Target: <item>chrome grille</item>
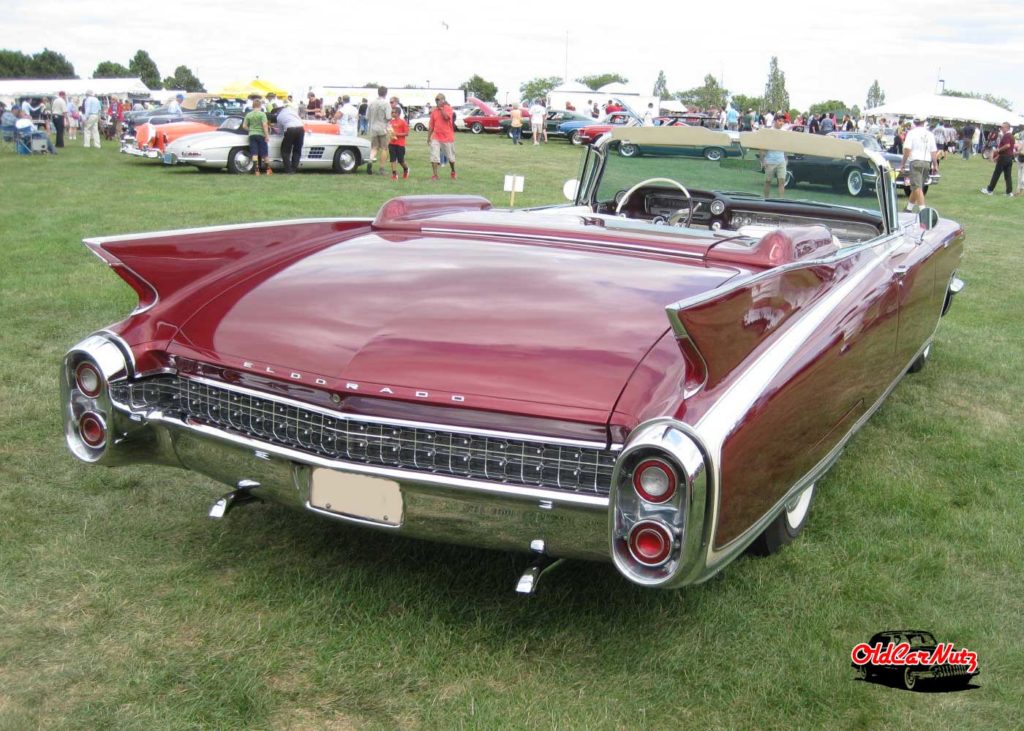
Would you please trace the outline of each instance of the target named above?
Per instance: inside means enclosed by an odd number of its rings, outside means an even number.
[[[499,483],[541,487],[587,494],[608,495],[616,453],[611,450],[554,444],[538,441],[469,434],[434,428],[378,423],[331,415],[273,399],[166,374],[123,384],[112,384],[113,401],[140,412],[160,411],[169,416],[192,421],[265,442],[336,460]]]
[[[324,158],[325,150],[326,148],[323,146],[314,146],[309,148],[308,147],[307,159],[312,160],[319,160]]]

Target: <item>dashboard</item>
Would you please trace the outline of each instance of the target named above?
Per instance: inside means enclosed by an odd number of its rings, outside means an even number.
[[[819,206],[793,201],[764,200],[758,197],[690,189],[690,199],[676,188],[651,186],[640,189],[627,199],[618,215],[633,219],[644,220],[654,224],[705,227],[712,231],[723,230],[737,231],[746,226],[770,227],[824,225],[842,242],[849,245],[872,239],[880,234],[883,228],[880,216],[867,211],[823,208]],[[599,205],[597,212],[614,213],[625,195],[625,190],[618,192],[613,201]]]

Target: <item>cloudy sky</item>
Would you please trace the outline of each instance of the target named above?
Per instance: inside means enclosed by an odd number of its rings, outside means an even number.
[[[259,76],[298,93],[311,85],[359,85],[373,81],[392,86],[456,87],[475,73],[499,86],[499,101],[518,99],[518,85],[535,77],[620,73],[645,94],[651,91],[659,70],[664,70],[671,92],[700,85],[705,74],[714,74],[732,91],[756,96],[763,91],[771,56],[777,56],[795,107],[833,98],[864,107],[867,88],[877,78],[890,101],[904,95],[936,90],[940,77],[950,89],[986,92],[1012,100],[1018,111],[1024,110],[1024,2],[1020,0],[955,0],[858,2],[720,2],[611,3],[595,0],[567,3],[489,2],[429,3],[400,0],[354,3],[314,0],[295,3],[260,0],[183,0],[117,3],[73,0],[2,0],[6,18],[0,28],[0,47],[33,54],[47,47],[65,54],[83,79],[104,59],[126,64],[139,48],[149,51],[164,77],[184,63],[212,90],[232,80]]]

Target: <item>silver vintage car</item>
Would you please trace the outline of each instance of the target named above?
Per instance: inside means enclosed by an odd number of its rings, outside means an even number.
[[[253,164],[249,151],[247,133],[241,128],[242,118],[233,117],[228,119],[215,131],[185,136],[167,145],[162,161],[169,165],[191,165],[201,168],[224,169],[239,174],[252,172]],[[299,170],[332,170],[338,173],[351,172],[369,158],[369,142],[363,138],[306,131]],[[281,151],[282,133],[274,126],[268,139],[269,155],[272,170],[283,169]]]

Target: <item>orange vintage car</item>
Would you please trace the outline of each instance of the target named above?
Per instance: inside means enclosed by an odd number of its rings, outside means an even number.
[[[179,122],[173,122],[155,125],[148,123],[139,125],[136,129],[134,138],[126,137],[121,143],[121,152],[135,156],[160,159],[169,143],[188,135],[214,131],[223,120],[214,121],[184,120]],[[340,134],[338,124],[320,120],[305,120],[304,125],[307,132],[316,132],[332,134]]]

